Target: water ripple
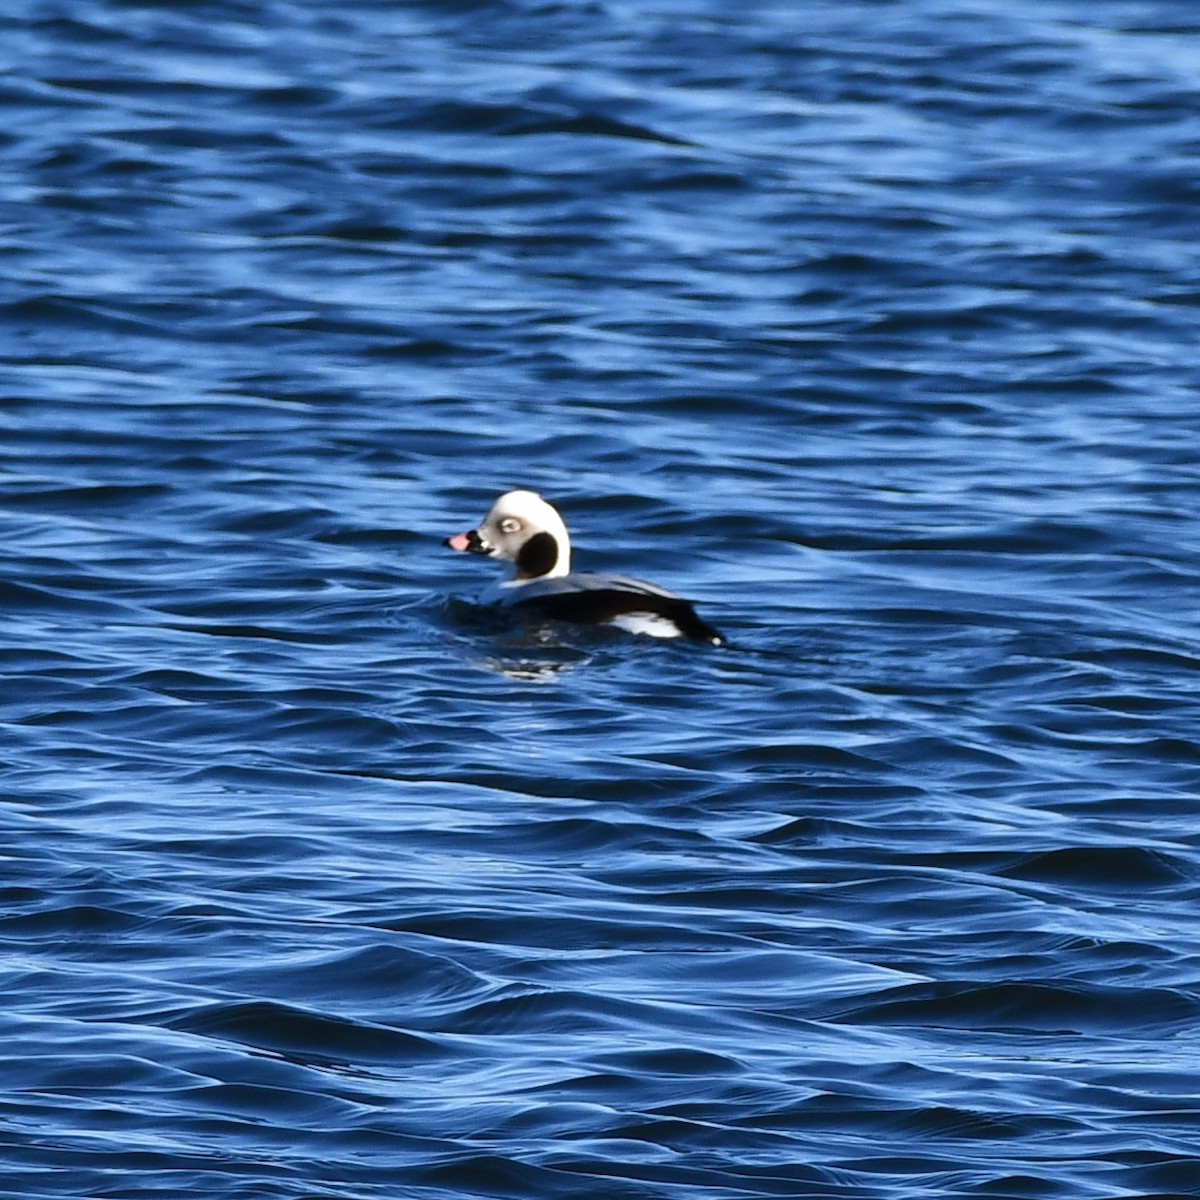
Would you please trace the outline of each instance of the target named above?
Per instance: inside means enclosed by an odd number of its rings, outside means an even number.
[[[850,1197],[1194,1195],[1197,1127],[1197,589],[1195,279],[1196,20],[1156,0],[1112,4],[750,6],[654,0],[311,5],[217,0],[191,7],[70,0],[7,20],[4,241],[7,390],[0,412],[0,523],[7,548],[1,697],[3,873],[5,1195],[365,1200],[375,1196]],[[696,598],[731,639],[718,653],[578,629],[498,627],[474,601],[490,568],[439,546],[513,485],[539,488],[568,514],[580,566],[644,575]]]

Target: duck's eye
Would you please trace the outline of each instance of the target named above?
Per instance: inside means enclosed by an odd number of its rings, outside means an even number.
[[[500,528],[503,533],[510,534],[518,532],[521,528],[521,522],[515,518],[507,517],[500,520]]]

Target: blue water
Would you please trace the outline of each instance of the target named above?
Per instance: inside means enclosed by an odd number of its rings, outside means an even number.
[[[455,1200],[470,1197],[1092,1200],[1200,1195],[1200,258],[1200,13],[1177,0],[751,0],[458,0],[452,3],[38,0],[0,21],[0,351],[0,600],[0,856],[0,1196],[102,1200]],[[512,486],[537,488],[564,510],[580,567],[641,575],[692,597],[732,643],[717,650],[572,628],[498,629],[470,602],[495,573],[440,546]]]

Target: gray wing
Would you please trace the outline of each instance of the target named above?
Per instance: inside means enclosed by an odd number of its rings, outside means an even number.
[[[674,593],[643,581],[625,577],[602,574],[583,573],[557,578],[536,580],[502,589],[504,602],[516,603],[540,598],[590,592],[619,592],[670,599],[678,599]]]

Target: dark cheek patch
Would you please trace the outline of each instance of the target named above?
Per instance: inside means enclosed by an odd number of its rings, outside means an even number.
[[[558,546],[555,538],[548,532],[539,532],[528,539],[520,549],[516,562],[519,574],[526,577],[537,578],[547,574],[556,566],[559,556]]]

